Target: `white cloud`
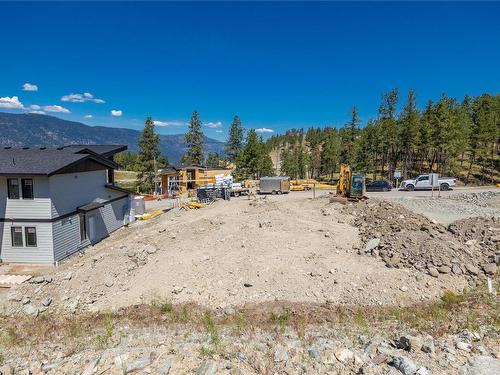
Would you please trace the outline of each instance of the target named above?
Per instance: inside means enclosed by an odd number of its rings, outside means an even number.
[[[16,96],[12,96],[14,97],[0,97],[0,108],[15,109],[24,109],[24,105],[20,102],[18,97]]]
[[[89,119],[93,117],[92,115],[88,114],[84,116],[84,118]]]
[[[38,86],[34,84],[28,83],[26,83],[22,85],[23,91],[38,91]]]
[[[178,121],[164,121],[154,120],[153,123],[156,126],[164,127],[173,126],[184,126],[188,124],[186,122]]]
[[[58,105],[51,105],[49,106],[45,106],[43,107],[44,111],[48,112],[65,113],[72,113],[68,109]]]
[[[39,105],[34,104],[29,106],[29,113],[36,114],[46,114],[45,111],[43,111],[41,106]]]
[[[61,97],[61,101],[66,102],[80,103],[87,102],[93,102],[98,104],[102,104],[106,102],[105,101],[101,99],[95,98],[93,94],[87,92],[82,94],[78,93],[72,93],[68,95],[63,95],[65,96]]]
[[[111,115],[115,117],[119,117],[122,116],[123,113],[122,110],[111,110]]]
[[[273,133],[274,131],[273,129],[267,128],[258,128],[254,130],[258,133]]]
[[[207,127],[212,128],[219,128],[223,126],[222,122],[220,121],[216,122],[209,122],[205,124]]]

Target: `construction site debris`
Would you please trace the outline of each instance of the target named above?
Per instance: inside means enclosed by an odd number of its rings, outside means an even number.
[[[359,249],[360,253],[372,255],[383,260],[388,267],[408,267],[427,272],[433,277],[437,277],[441,274],[465,274],[471,277],[486,273],[492,276],[496,271],[496,262],[498,258],[500,227],[500,220],[496,218],[474,218],[464,219],[451,224],[448,228],[411,211],[399,204],[377,199],[373,199],[362,205],[357,204],[344,206],[344,211],[354,216],[352,223],[359,228],[359,233],[365,245]]]

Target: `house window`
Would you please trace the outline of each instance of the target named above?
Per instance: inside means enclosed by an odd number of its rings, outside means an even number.
[[[81,215],[79,216],[80,220],[80,232],[81,242],[85,241],[87,239],[86,224],[85,215]]]
[[[11,179],[7,179],[8,187],[8,198],[11,199],[18,199],[20,198],[19,189],[19,183],[18,179],[12,178]]]
[[[25,234],[26,246],[29,247],[36,247],[37,245],[37,239],[36,228],[34,227],[25,227]]]
[[[22,227],[13,226],[15,227],[11,227],[11,232],[12,246],[15,247],[23,247],[23,242]]]
[[[33,180],[31,179],[21,179],[22,193],[22,198],[25,199],[33,199]]]

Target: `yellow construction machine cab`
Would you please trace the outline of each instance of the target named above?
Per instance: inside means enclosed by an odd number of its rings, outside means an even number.
[[[340,166],[339,179],[337,186],[337,196],[341,196],[346,197],[348,196],[350,190],[351,176],[352,174],[350,166],[345,164],[341,164]]]
[[[365,191],[365,178],[364,174],[357,173],[353,174],[350,166],[345,164],[340,165],[339,181],[337,187],[337,197],[340,197],[356,199],[362,199],[364,195]]]

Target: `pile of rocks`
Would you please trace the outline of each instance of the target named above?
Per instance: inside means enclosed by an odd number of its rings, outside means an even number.
[[[500,197],[500,193],[492,191],[486,191],[484,192],[478,192],[468,193],[456,194],[448,196],[447,199],[449,199],[464,202],[468,204],[472,204],[481,207],[488,207],[490,204],[490,200]]]
[[[440,374],[481,374],[490,375],[500,373],[500,354],[495,340],[479,333],[466,331],[453,335],[434,337],[425,334],[383,335],[375,334],[369,335],[352,332],[353,337],[343,334],[331,327],[309,325],[301,336],[288,327],[281,333],[271,330],[256,329],[236,335],[230,328],[219,330],[220,349],[210,348],[206,333],[188,325],[173,328],[157,327],[132,328],[118,324],[110,337],[96,346],[92,341],[94,332],[88,332],[88,336],[80,338],[81,344],[73,346],[66,342],[48,342],[43,340],[38,344],[31,344],[10,349],[4,352],[6,362],[0,368],[0,374],[26,373],[43,374],[67,374],[71,373],[88,374],[184,374],[188,373],[200,375],[229,374],[233,375],[270,373],[393,374],[417,375]]]
[[[431,275],[437,277],[441,274],[462,274],[468,277],[475,277],[484,273],[491,275],[495,273],[499,256],[498,252],[500,227],[500,220],[494,218],[490,219],[477,218],[464,220],[451,224],[448,228],[411,211],[398,204],[380,200],[372,200],[364,205],[347,205],[343,209],[353,217],[352,224],[359,228],[359,232],[364,245],[357,250],[361,254],[367,254],[381,258],[388,267],[410,267],[427,272]]]

